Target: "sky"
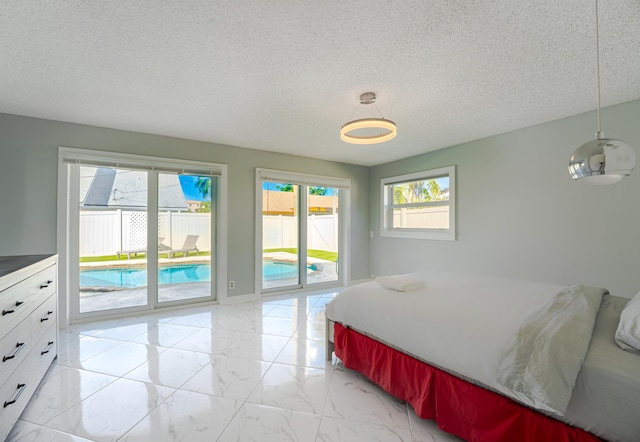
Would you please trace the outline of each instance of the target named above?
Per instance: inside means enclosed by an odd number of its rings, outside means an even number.
[[[204,199],[195,186],[198,177],[189,175],[179,175],[179,178],[184,194],[186,200],[203,201]],[[277,190],[276,186],[280,183],[267,182],[263,182],[263,189],[268,190]],[[448,187],[448,180],[446,179],[436,179],[441,188]],[[333,195],[332,189],[328,189],[327,195],[329,196]]]
[[[196,183],[198,178],[197,176],[185,175],[179,175],[180,183],[186,200],[203,201],[204,199],[201,194],[196,187]],[[280,183],[265,182],[263,185],[263,189],[268,190],[277,190],[276,186],[280,184]],[[332,189],[328,189],[327,195],[331,196],[333,193]]]
[[[201,194],[196,187],[195,184],[198,178],[197,176],[185,175],[179,175],[180,183],[186,200],[203,201],[204,199]],[[277,190],[276,186],[280,184],[280,183],[265,182],[263,185],[263,189],[268,190]],[[331,196],[333,193],[332,189],[328,189],[327,195]]]
[[[204,199],[201,193],[196,188],[195,184],[198,178],[197,176],[187,175],[179,175],[180,182],[186,200],[203,201]]]

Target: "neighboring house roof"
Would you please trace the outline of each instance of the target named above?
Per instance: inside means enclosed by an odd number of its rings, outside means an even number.
[[[272,215],[284,215],[291,216],[295,214],[296,210],[296,204],[297,192],[288,192],[272,190],[263,190],[263,214]],[[338,207],[338,202],[336,197],[332,196],[314,195],[309,195],[309,212],[314,213],[325,213],[332,214]]]
[[[146,173],[142,171],[125,170],[108,168],[97,168],[83,166],[81,170],[80,191],[81,205],[84,207],[134,209],[147,208],[147,184]],[[177,175],[169,174],[158,174],[159,191],[159,210],[187,210],[187,204]]]

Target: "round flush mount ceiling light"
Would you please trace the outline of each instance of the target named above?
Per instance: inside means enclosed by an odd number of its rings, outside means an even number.
[[[397,133],[397,129],[396,125],[393,121],[385,119],[380,112],[380,118],[364,118],[351,121],[343,125],[340,131],[340,136],[343,141],[354,144],[373,144],[385,142],[394,138]],[[376,97],[375,93],[371,92],[360,94],[360,105],[367,105],[373,104],[376,109],[375,103]]]

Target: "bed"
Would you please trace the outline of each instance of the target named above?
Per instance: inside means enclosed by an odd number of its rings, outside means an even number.
[[[376,281],[347,288],[326,306],[328,356],[334,350],[345,366],[359,371],[392,394],[408,402],[420,417],[435,420],[441,429],[469,441],[598,441],[640,441],[640,355],[621,350],[613,340],[621,311],[630,299],[612,296],[603,289],[583,286],[566,286],[432,271],[407,275],[411,281],[423,281],[424,287],[403,292],[383,287]]]

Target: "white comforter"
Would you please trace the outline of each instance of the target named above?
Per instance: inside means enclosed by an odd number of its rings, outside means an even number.
[[[326,307],[327,317],[373,337],[429,363],[475,381],[532,407],[563,415],[588,347],[594,323],[604,290],[580,286],[565,287],[557,285],[430,271],[410,275],[424,280],[425,287],[416,291],[402,292],[386,289],[373,281],[346,289]]]

